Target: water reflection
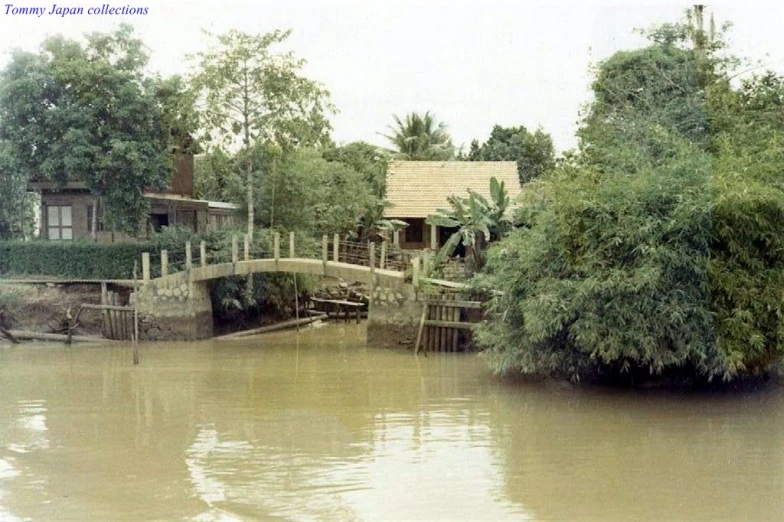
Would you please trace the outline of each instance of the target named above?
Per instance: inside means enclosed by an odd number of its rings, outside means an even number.
[[[144,346],[141,366],[132,367],[130,348],[26,347],[0,350],[0,519],[18,520],[398,520],[783,520],[784,397],[777,391],[744,397],[646,395],[502,383],[490,377],[482,362],[471,356],[414,358],[411,354],[365,348],[361,325],[331,325],[325,328],[237,341]]]

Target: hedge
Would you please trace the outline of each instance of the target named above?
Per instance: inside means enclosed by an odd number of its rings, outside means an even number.
[[[78,279],[132,279],[135,259],[140,262],[142,252],[155,250],[150,243],[116,243],[104,244],[79,241],[71,242],[27,241],[0,241],[0,277],[30,275]],[[137,269],[141,277],[141,266]]]

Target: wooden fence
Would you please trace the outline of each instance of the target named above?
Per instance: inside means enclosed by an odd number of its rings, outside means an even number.
[[[415,348],[415,353],[419,351],[420,345],[425,351],[448,352],[464,351],[469,336],[464,334],[471,331],[475,323],[467,321],[467,310],[481,309],[483,303],[476,301],[458,300],[456,294],[446,294],[438,298],[422,300],[425,304],[421,318]]]

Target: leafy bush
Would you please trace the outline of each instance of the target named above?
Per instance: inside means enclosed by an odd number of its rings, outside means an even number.
[[[131,279],[133,275],[134,260],[141,264],[141,253],[153,249],[149,243],[125,243],[103,244],[82,241],[66,242],[34,241],[0,241],[0,275],[6,277],[14,275],[34,275],[75,279]],[[138,266],[139,275],[142,267]]]

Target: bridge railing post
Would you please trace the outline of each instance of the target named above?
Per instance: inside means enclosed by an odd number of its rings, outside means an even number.
[[[290,232],[289,235],[289,257],[294,259],[295,255],[295,237],[294,232]]]
[[[161,275],[163,276],[167,276],[169,271],[168,255],[168,251],[164,249],[160,251],[161,259]]]
[[[369,242],[369,263],[371,274],[374,272],[375,268],[375,243],[371,242]]]
[[[200,262],[202,267],[206,267],[207,265],[206,243],[206,241],[201,241],[200,246]]]
[[[150,279],[150,256],[149,252],[143,252],[142,255],[142,265],[143,281],[147,283]]]
[[[244,261],[249,261],[250,259],[250,240],[249,236],[245,233],[244,240]]]
[[[339,246],[340,238],[339,234],[335,233],[333,237],[333,261],[337,263],[338,261],[339,263]]]
[[[326,234],[322,236],[322,260],[325,268],[326,270],[326,265],[328,261],[328,237]]]
[[[279,260],[280,256],[280,235],[277,231],[274,235],[274,239],[273,250],[274,258],[276,262]]]
[[[187,241],[185,244],[186,256],[185,270],[190,271],[192,268],[192,249],[191,242]]]
[[[381,247],[381,252],[380,256],[379,267],[380,269],[384,269],[386,264],[387,250],[387,244],[386,240],[382,242]]]
[[[231,251],[232,258],[232,263],[237,263],[238,261],[238,240],[236,235],[232,235],[232,253]]]

